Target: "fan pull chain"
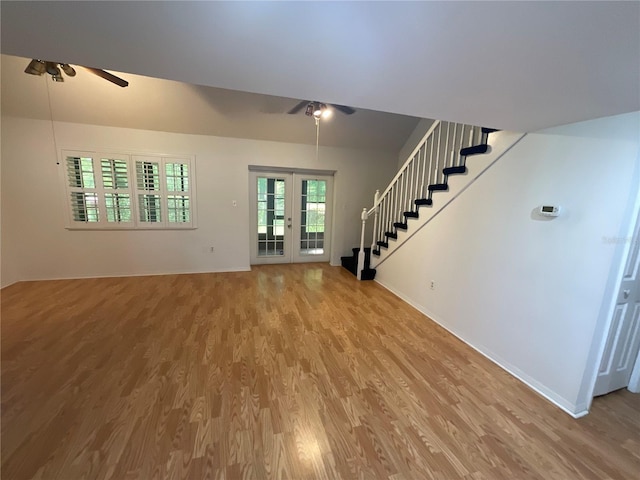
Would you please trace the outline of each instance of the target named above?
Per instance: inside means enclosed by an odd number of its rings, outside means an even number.
[[[319,118],[315,118],[316,128],[316,162],[318,162],[319,158],[319,131],[320,123]]]
[[[47,94],[49,109],[51,126],[52,130],[54,149],[54,153],[56,160],[56,165],[60,164],[58,156],[58,150],[57,141],[54,122],[53,120],[52,105],[51,100],[49,83],[47,77],[48,76],[44,76],[44,80],[46,85]]]

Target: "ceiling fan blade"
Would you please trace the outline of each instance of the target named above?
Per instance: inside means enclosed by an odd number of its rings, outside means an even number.
[[[89,67],[83,67],[92,73],[119,86],[122,87],[127,87],[129,84],[129,82],[123,79],[103,70]]]
[[[331,104],[332,107],[341,112],[347,115],[351,115],[357,111],[353,108],[348,106],[339,105],[335,104]]]
[[[310,102],[305,100],[304,100],[300,102],[290,110],[286,113],[291,114],[295,114],[297,113],[307,106]]]

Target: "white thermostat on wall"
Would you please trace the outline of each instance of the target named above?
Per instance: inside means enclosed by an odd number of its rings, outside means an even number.
[[[551,217],[555,217],[559,216],[561,208],[560,206],[550,205],[541,205],[538,210],[539,215],[544,216]]]

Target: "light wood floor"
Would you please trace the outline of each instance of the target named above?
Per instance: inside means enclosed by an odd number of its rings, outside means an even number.
[[[318,264],[257,267],[252,272],[23,283],[2,290],[2,479],[264,479],[512,479],[640,479],[640,396],[621,391],[596,400],[590,416],[575,421],[374,282],[359,282],[343,269]]]

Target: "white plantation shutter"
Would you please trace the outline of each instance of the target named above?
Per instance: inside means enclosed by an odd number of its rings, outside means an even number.
[[[65,157],[68,201],[69,201],[71,221],[75,223],[98,223],[100,219],[98,204],[98,194],[96,187],[95,165],[93,156],[85,154],[70,154]]]
[[[103,191],[102,196],[106,222],[112,225],[115,224],[119,226],[134,226],[134,215],[132,201],[131,177],[128,156],[118,155],[100,155],[101,174]]]
[[[130,228],[134,226],[132,211],[129,164],[129,159],[127,155],[104,154],[92,152],[72,152],[64,151],[66,171],[66,185],[69,201],[71,227],[82,228]]]
[[[65,187],[67,194],[68,218],[68,228],[94,229],[135,228],[193,228],[195,224],[194,194],[192,186],[193,174],[193,162],[191,158],[180,158],[156,156],[133,156],[120,154],[62,151],[65,162]]]
[[[161,177],[161,158],[153,157],[134,157],[136,174],[136,195],[138,210],[138,221],[149,226],[164,227],[164,214],[161,201],[163,193]]]
[[[191,202],[189,174],[190,174],[190,166],[188,162],[178,159],[164,159],[164,167],[167,195],[167,221],[171,224],[191,224]]]

